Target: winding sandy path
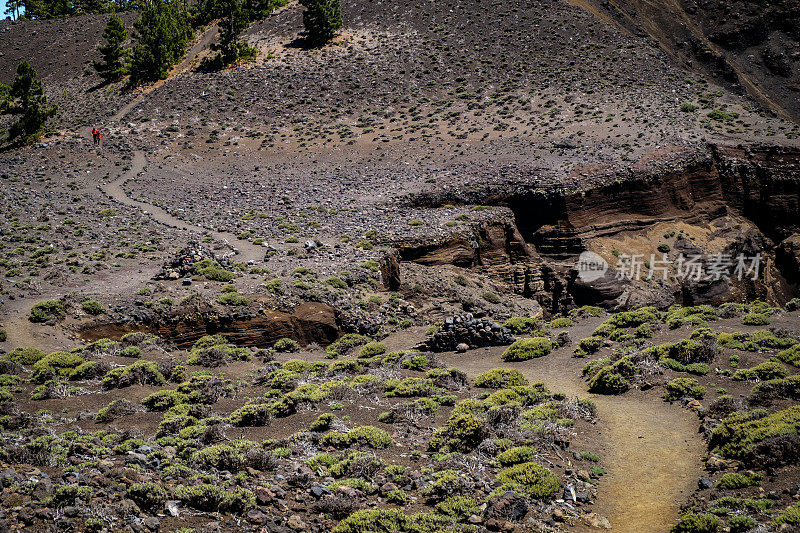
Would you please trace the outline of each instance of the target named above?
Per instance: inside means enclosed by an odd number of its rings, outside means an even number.
[[[188,223],[174,216],[164,209],[151,204],[135,200],[126,195],[123,186],[125,182],[136,177],[146,167],[147,161],[143,152],[136,151],[129,169],[116,179],[98,187],[112,199],[125,205],[140,209],[154,220],[166,226],[190,232],[198,235],[207,235],[217,240],[230,245],[238,250],[239,260],[259,262],[263,260],[264,254],[263,247],[255,245],[248,241],[240,239],[235,235],[230,233],[212,230]]]
[[[596,403],[602,439],[601,449],[595,450],[601,457],[601,464],[609,472],[600,480],[598,500],[591,510],[609,519],[614,532],[667,532],[678,518],[680,505],[686,502],[702,472],[701,458],[706,448],[698,432],[698,421],[692,413],[664,402],[653,392],[630,391],[624,395],[612,396],[590,394],[581,376],[581,370],[586,360],[573,358],[570,347],[560,349],[543,358],[520,363],[504,363],[500,356],[504,347],[469,352],[465,355],[447,355],[442,357],[447,363],[463,370],[472,378],[482,372],[501,366],[509,366],[519,369],[530,381],[542,381],[553,391],[591,399]],[[577,331],[571,331],[571,335],[579,335]]]

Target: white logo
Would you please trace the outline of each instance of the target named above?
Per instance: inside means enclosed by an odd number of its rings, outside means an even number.
[[[594,252],[590,251],[585,251],[580,254],[576,267],[578,271],[578,276],[584,281],[591,282],[603,277],[608,268],[608,264],[601,256]]]

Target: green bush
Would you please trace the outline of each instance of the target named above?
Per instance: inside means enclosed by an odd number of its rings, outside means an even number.
[[[791,365],[795,367],[800,367],[800,342],[791,347],[778,353],[776,356],[776,358],[785,363]]]
[[[768,360],[748,369],[739,369],[731,376],[731,380],[740,381],[754,380],[756,379],[764,381],[768,380],[784,378],[789,375],[789,371],[777,361]]]
[[[619,360],[606,366],[600,366],[605,360],[601,360],[593,365],[587,365],[584,369],[584,375],[589,374],[597,368],[600,368],[589,381],[589,391],[604,394],[619,394],[628,390],[631,384],[629,380],[637,374],[638,369],[629,357],[624,357]]]
[[[47,355],[43,352],[33,347],[18,347],[13,350],[4,357],[4,359],[21,365],[32,365]]]
[[[752,449],[758,444],[768,438],[786,435],[800,435],[800,406],[794,406],[769,414],[759,410],[751,411],[737,411],[726,417],[718,427],[714,429],[709,440],[709,448],[726,457],[737,459],[745,459]]]
[[[49,354],[36,362],[33,367],[34,371],[30,381],[37,383],[42,383],[53,376],[60,376],[70,378],[75,370],[86,362],[84,358],[78,353],[70,352],[57,351]]]
[[[91,315],[98,315],[103,312],[103,308],[102,304],[92,299],[87,299],[82,302],[81,306],[84,312]]]
[[[249,304],[249,299],[246,297],[234,292],[229,292],[221,295],[217,300],[217,302],[224,305],[233,306],[245,306]]]
[[[715,487],[721,490],[732,490],[739,489],[751,486],[758,486],[761,482],[763,478],[762,474],[758,473],[743,474],[734,472],[730,472],[725,474],[724,474],[716,484]]]
[[[503,327],[504,327],[510,330],[515,334],[519,335],[524,334],[529,334],[540,331],[541,323],[539,319],[528,317],[512,317],[503,322]]]
[[[160,508],[166,500],[168,495],[165,489],[160,485],[156,483],[146,482],[134,483],[128,487],[127,492],[128,497],[132,499],[136,504],[145,509],[156,509],[160,510]]]
[[[228,282],[233,281],[236,277],[236,273],[223,269],[217,262],[210,259],[203,259],[193,265],[193,272],[195,275],[202,276],[211,281],[215,281]]]
[[[574,325],[574,323],[572,319],[568,317],[557,317],[550,321],[549,326],[552,328],[565,328],[570,327]]]
[[[552,343],[546,338],[538,337],[533,338],[519,339],[513,343],[506,349],[502,355],[502,359],[508,362],[519,361],[523,361],[548,355],[552,350]]]
[[[535,458],[538,451],[537,449],[529,446],[518,446],[507,449],[498,455],[498,461],[503,466],[511,466],[532,461]]]
[[[785,524],[793,526],[800,526],[800,502],[787,507],[773,522],[773,527],[779,528]]]
[[[535,499],[544,500],[550,500],[555,498],[561,488],[559,478],[548,469],[540,464],[533,462],[525,462],[501,470],[497,475],[497,479],[505,484],[520,488],[526,494]]]
[[[370,342],[363,346],[358,355],[359,358],[368,358],[384,354],[387,350],[386,346],[380,342]]]
[[[373,426],[361,426],[344,433],[335,432],[327,434],[320,439],[320,444],[324,446],[331,446],[335,448],[345,448],[353,446],[364,446],[376,449],[382,449],[387,448],[393,444],[393,440],[388,432]]]
[[[687,396],[697,399],[702,399],[706,392],[706,388],[699,385],[698,380],[691,378],[676,378],[666,383],[664,386],[667,392],[665,399],[669,401],[674,401],[686,396]]]
[[[369,337],[360,334],[350,333],[351,334],[346,334],[333,343],[328,346],[326,350],[327,357],[332,358],[337,358],[346,354],[353,348],[365,344],[370,341]]]
[[[61,319],[66,316],[66,312],[61,301],[57,300],[47,300],[38,303],[33,306],[30,313],[29,318],[30,321],[36,323],[43,323],[48,321]]]
[[[603,338],[595,336],[591,336],[582,339],[579,341],[578,346],[575,351],[576,356],[584,357],[588,354],[592,354],[597,352],[602,346],[604,341]]]
[[[187,402],[188,396],[176,390],[161,390],[153,393],[142,399],[141,403],[150,411],[164,411],[176,405]]]
[[[507,368],[496,368],[480,374],[475,378],[474,385],[476,387],[496,389],[500,389],[515,386],[524,386],[529,384],[528,380],[523,376],[521,372],[515,369]]]
[[[730,518],[726,524],[731,533],[744,533],[756,527],[759,524],[756,520],[748,516],[742,515],[738,515]]]
[[[322,432],[327,431],[334,419],[334,415],[331,413],[323,413],[313,422],[311,423],[310,427],[311,431]]]
[[[126,367],[118,367],[113,369],[106,374],[103,380],[103,387],[107,389],[127,387],[136,383],[142,384],[161,385],[165,384],[166,380],[159,370],[157,364],[153,361],[139,360]]]
[[[341,521],[332,529],[330,533],[432,533],[439,530],[444,530],[450,521],[433,513],[423,513],[410,515],[402,510],[390,509],[367,509],[355,512]]]
[[[717,531],[721,524],[718,518],[711,514],[703,513],[687,512],[681,516],[679,520],[671,530],[671,533],[713,533]]]
[[[288,338],[282,338],[274,343],[273,348],[278,352],[295,352],[299,350],[299,344],[295,340]]]
[[[239,427],[257,427],[267,425],[273,417],[274,413],[271,405],[264,403],[248,403],[233,411],[228,417],[228,421],[231,425]]]
[[[743,325],[751,325],[758,326],[767,325],[771,322],[767,315],[759,313],[749,313],[742,318]]]
[[[203,483],[198,485],[178,487],[175,492],[176,498],[184,502],[191,507],[201,511],[225,511],[241,513],[255,506],[255,496],[247,489],[226,490],[218,485]]]

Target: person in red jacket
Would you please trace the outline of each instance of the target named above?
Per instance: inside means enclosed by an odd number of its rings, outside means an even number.
[[[93,144],[98,144],[98,137],[99,133],[97,129],[95,128],[93,128],[91,132],[93,139]]]

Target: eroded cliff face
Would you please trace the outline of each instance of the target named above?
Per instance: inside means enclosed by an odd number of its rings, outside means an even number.
[[[444,265],[481,269],[512,292],[537,299],[546,312],[557,312],[574,305],[599,304],[615,309],[650,304],[666,306],[677,301],[689,305],[759,298],[782,304],[797,291],[797,235],[800,230],[800,150],[786,147],[709,145],[706,150],[685,153],[664,163],[650,157],[614,174],[602,169],[602,179],[586,179],[586,186],[569,190],[544,191],[533,183],[528,190],[515,186],[506,194],[491,191],[493,204],[509,208],[507,217],[475,227],[472,234],[456,235],[437,242],[401,244],[398,248],[398,259],[429,266]],[[750,258],[760,254],[759,277],[708,279],[644,279],[640,276],[619,275],[618,265],[621,255],[641,255],[647,271],[650,257],[662,258],[664,253],[675,260],[680,254],[701,256],[705,268],[716,254],[734,260],[741,255]],[[578,255],[587,249],[597,253],[610,265],[605,277],[587,284],[575,268]],[[441,193],[413,198],[413,203],[435,207],[440,202],[458,202],[460,198]],[[474,202],[475,190],[462,192]]]
[[[74,327],[80,337],[88,342],[103,338],[118,339],[129,332],[147,332],[155,334],[174,343],[178,348],[189,348],[203,335],[221,334],[236,346],[268,347],[281,338],[291,338],[305,345],[313,342],[325,345],[335,340],[340,332],[337,314],[333,308],[322,303],[308,302],[297,306],[291,314],[267,309],[230,311],[204,303],[188,306],[180,306],[164,316],[148,313],[134,313],[122,314],[105,321],[79,324]]]

